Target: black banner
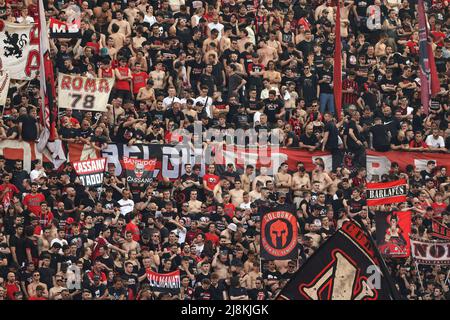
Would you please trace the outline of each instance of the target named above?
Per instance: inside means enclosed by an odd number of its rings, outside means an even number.
[[[392,283],[383,261],[372,240],[360,226],[354,222],[347,222],[320,247],[305,263],[290,280],[279,294],[277,300],[385,300],[398,299],[399,295]]]
[[[98,159],[91,159],[83,161],[73,162],[73,166],[83,186],[92,187],[101,186],[103,183],[103,179],[106,163],[106,158],[100,158]]]
[[[290,210],[286,208],[275,208],[270,210],[263,210],[261,218],[261,258],[268,260],[285,260],[296,259],[298,256],[298,225],[296,216],[294,210]]]

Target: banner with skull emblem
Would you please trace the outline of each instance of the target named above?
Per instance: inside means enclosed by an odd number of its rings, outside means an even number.
[[[297,247],[298,239],[298,227],[296,215],[292,212],[287,210],[270,210],[272,211],[263,212],[261,219],[261,258],[268,260],[285,260],[296,259],[298,255]]]
[[[148,184],[152,182],[153,178],[153,172],[155,169],[157,159],[140,159],[125,157],[123,157],[123,165],[126,171],[127,182],[133,184]]]

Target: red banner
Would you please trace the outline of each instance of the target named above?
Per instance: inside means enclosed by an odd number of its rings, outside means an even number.
[[[406,182],[405,178],[400,180],[383,183],[367,183],[367,198],[366,196],[368,206],[376,206],[378,205],[395,203],[406,202]]]
[[[404,212],[395,212],[389,213],[377,212],[375,218],[376,222],[377,240],[378,249],[383,256],[391,258],[404,258],[410,256],[410,238],[409,234],[411,233],[411,213],[409,210]]]

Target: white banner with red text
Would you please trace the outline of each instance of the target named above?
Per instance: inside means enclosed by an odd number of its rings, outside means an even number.
[[[74,75],[69,75],[60,73],[58,76],[58,104],[59,108],[70,108],[78,110],[91,111],[106,112],[109,97],[114,84],[114,79],[106,78],[90,78]]]

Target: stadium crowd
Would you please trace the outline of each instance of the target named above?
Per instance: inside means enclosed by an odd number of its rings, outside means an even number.
[[[449,88],[450,66],[450,19],[448,3],[440,0],[426,1],[434,55],[442,91],[433,98],[428,115],[423,112],[420,97],[418,26],[416,1],[386,0],[340,1],[343,73],[343,108],[341,116],[336,114],[333,95],[333,65],[336,7],[332,1],[280,0],[224,0],[220,1],[150,0],[50,0],[45,2],[47,17],[65,21],[73,6],[80,7],[81,37],[74,39],[50,39],[55,73],[77,74],[89,77],[116,78],[106,114],[61,108],[56,132],[66,152],[70,143],[90,145],[100,151],[110,143],[126,144],[171,143],[179,141],[174,129],[184,129],[192,135],[196,123],[231,135],[234,129],[265,131],[277,136],[282,146],[310,151],[327,150],[333,154],[333,169],[327,172],[322,159],[317,159],[314,171],[307,171],[301,162],[292,173],[284,163],[275,175],[269,176],[266,168],[249,165],[241,173],[231,164],[219,175],[215,164],[207,166],[207,174],[200,176],[199,166],[183,165],[186,173],[175,181],[155,181],[147,186],[133,189],[123,176],[115,176],[113,167],[107,168],[102,189],[82,187],[69,161],[58,170],[37,160],[31,172],[24,171],[23,162],[0,159],[0,299],[7,300],[89,300],[213,299],[252,300],[273,299],[291,276],[344,221],[356,218],[375,234],[374,212],[393,210],[393,206],[366,207],[364,187],[367,181],[366,150],[448,152],[450,132]],[[403,172],[396,163],[377,181],[388,181],[403,177],[408,180],[408,203],[399,204],[399,209],[413,211],[412,233],[423,239],[430,239],[432,217],[450,228],[449,185],[446,169],[430,161],[424,171],[411,164]],[[295,205],[300,227],[298,260],[262,261],[260,257],[260,224],[258,209],[282,204]],[[28,82],[12,81],[0,126],[0,140],[37,141],[41,132],[39,82],[37,78]],[[387,260],[395,283],[406,299],[441,300],[450,298],[447,267],[417,265],[410,258]],[[32,23],[38,18],[35,0],[0,0],[0,18],[9,22]],[[148,269],[161,273],[181,270],[180,294],[160,293],[151,289],[146,273]],[[342,166],[344,151],[353,153],[356,170],[351,171]]]

